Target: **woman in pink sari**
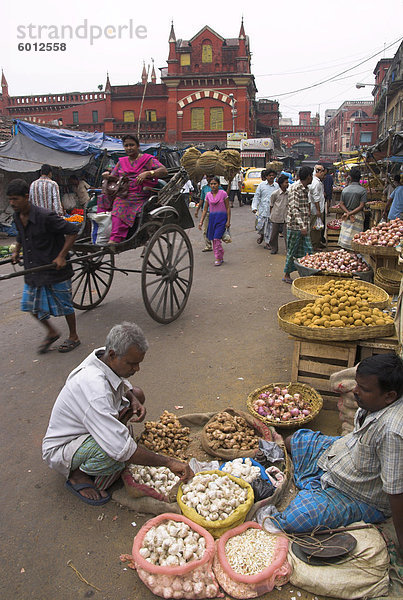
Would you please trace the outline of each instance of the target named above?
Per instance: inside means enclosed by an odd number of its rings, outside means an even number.
[[[150,190],[145,188],[151,188],[157,186],[158,178],[167,175],[167,169],[156,159],[152,155],[140,152],[139,139],[134,134],[129,134],[122,137],[124,148],[128,156],[120,158],[110,175],[119,177],[126,175],[129,179],[129,190],[126,198],[117,197],[112,202],[104,194],[98,199],[97,212],[112,211],[112,229],[109,244],[118,243],[124,241],[137,215],[150,195]]]

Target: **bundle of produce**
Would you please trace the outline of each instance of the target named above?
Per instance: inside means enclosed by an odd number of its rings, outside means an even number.
[[[213,566],[217,580],[226,593],[235,598],[243,599],[256,597],[272,591],[274,587],[284,585],[289,580],[291,573],[291,567],[287,561],[288,541],[286,536],[267,533],[256,522],[247,522],[229,531],[223,535],[217,543]]]
[[[273,161],[266,163],[266,169],[272,169],[279,173],[283,170],[283,162],[279,161]]]
[[[221,471],[228,473],[234,476],[242,479],[248,483],[251,483],[255,480],[264,476],[266,479],[267,477],[262,466],[252,459],[248,458],[238,458],[231,461],[229,461],[223,464],[220,468]]]
[[[84,216],[79,214],[75,214],[68,217],[64,217],[65,220],[69,222],[71,222],[82,223],[84,220]]]
[[[166,467],[153,467],[131,464],[125,470],[122,474],[122,478],[129,495],[133,497],[151,496],[159,500],[167,502],[175,500],[177,491],[176,487],[179,483],[180,479],[171,470]]]
[[[343,300],[328,296],[322,298],[318,298],[315,302],[309,303],[294,314],[291,319],[292,323],[309,327],[331,328],[356,327],[367,327],[393,324],[393,318],[377,308],[369,308],[367,300],[358,300],[353,296],[343,296]]]
[[[200,180],[203,175],[212,176],[223,176],[228,180],[232,180],[234,176],[239,170],[241,166],[241,162],[240,153],[235,150],[226,150],[219,152],[218,150],[202,152],[193,147],[185,151],[180,164],[185,168],[191,179]]]
[[[225,177],[228,181],[232,181],[234,177],[239,171],[241,167],[241,156],[239,151],[231,149],[227,149],[229,150],[224,150],[219,153],[218,162],[220,166],[224,173]]]
[[[0,258],[5,258],[11,255],[13,250],[12,251],[11,246],[0,246]]]
[[[341,431],[342,435],[349,433],[354,429],[354,421],[356,412],[358,408],[354,393],[354,390],[356,386],[356,381],[355,379],[357,366],[355,366],[350,368],[342,370],[332,374],[329,381],[331,391],[340,395],[337,405],[339,412],[339,416],[341,423]]]
[[[181,159],[181,166],[184,167],[188,174],[191,179],[198,179],[198,171],[197,164],[198,166],[198,161],[202,153],[194,147],[189,147],[184,153]]]
[[[214,555],[214,541],[212,537],[206,530],[182,516],[170,513],[166,513],[148,521],[140,530],[134,539],[132,555],[134,563],[140,578],[153,594],[167,598],[184,598],[193,599],[214,598],[219,595],[219,589],[212,570],[212,563]]]
[[[178,419],[174,414],[164,411],[161,416],[159,422],[145,422],[144,426],[144,430],[137,441],[154,452],[176,457],[176,458],[187,459],[186,450],[190,441],[189,434],[191,430],[187,427],[183,427]]]
[[[243,480],[217,470],[201,472],[197,474],[187,483],[180,486],[177,499],[182,512],[186,516],[207,529],[214,537],[218,537],[227,530],[243,522],[254,501],[254,495],[251,486]]]
[[[353,242],[362,245],[372,246],[393,247],[398,245],[402,236],[403,238],[403,220],[398,218],[391,221],[381,223],[366,231],[354,235]]]
[[[203,431],[201,442],[204,450],[214,456],[231,459],[232,458],[254,456],[258,448],[259,441],[259,437],[266,437],[266,435],[259,435],[259,431],[256,431],[256,427],[260,425],[252,420],[248,422],[247,417],[232,411],[232,414],[226,410],[218,413],[208,422]]]
[[[345,274],[349,273],[369,271],[370,267],[355,253],[344,250],[336,250],[334,251],[317,253],[300,258],[298,262],[303,266],[313,269],[329,272]]]
[[[255,411],[260,415],[264,417],[268,417],[275,421],[288,421],[293,420],[298,421],[310,415],[312,411],[311,405],[303,399],[300,393],[290,394],[288,388],[274,387],[271,392],[263,392],[253,401],[252,406]]]
[[[342,221],[339,219],[331,219],[327,224],[327,228],[333,230],[339,230],[341,227]]]

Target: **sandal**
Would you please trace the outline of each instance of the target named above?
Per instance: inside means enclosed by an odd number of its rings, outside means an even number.
[[[214,262],[214,266],[218,266],[222,265],[223,261],[224,260],[217,260]]]
[[[68,339],[67,339],[59,346],[58,351],[62,353],[66,353],[71,351],[73,350],[81,344],[80,340],[75,340],[75,341]]]
[[[50,338],[46,338],[42,344],[38,347],[38,354],[44,354],[48,352],[53,343],[54,343],[60,338],[60,334],[59,334]]]
[[[291,278],[287,277],[283,277],[282,280],[282,281],[286,283],[291,284],[293,283],[293,280]]]

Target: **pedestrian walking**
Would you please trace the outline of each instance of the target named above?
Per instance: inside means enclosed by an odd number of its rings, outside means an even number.
[[[310,203],[308,197],[308,186],[312,181],[313,168],[309,167],[301,167],[299,174],[300,179],[290,187],[288,193],[288,209],[286,222],[287,224],[287,253],[284,274],[282,281],[288,283],[292,283],[291,273],[296,270],[294,259],[313,253],[313,250],[309,233],[310,223]]]
[[[199,226],[200,231],[209,209],[209,220],[207,232],[207,238],[212,242],[215,259],[214,266],[220,266],[223,262],[224,251],[222,244],[222,238],[226,228],[230,228],[230,219],[231,213],[228,196],[226,192],[219,188],[219,181],[218,177],[213,177],[210,181],[211,191],[206,194],[205,204]]]
[[[258,234],[257,243],[260,244],[265,241],[264,249],[270,249],[269,245],[271,232],[270,213],[270,200],[272,193],[278,189],[279,187],[275,180],[277,173],[275,170],[269,169],[262,172],[262,180],[264,176],[266,180],[259,184],[255,192],[252,204],[252,212],[257,215],[258,218],[256,228]]]
[[[236,196],[238,198],[239,206],[242,207],[242,196],[241,191],[242,183],[243,179],[241,174],[237,173],[234,177],[231,182],[228,186],[227,191],[229,198],[230,207],[233,208],[235,199]]]
[[[324,245],[322,241],[322,234],[324,230],[325,216],[325,197],[323,181],[325,177],[326,171],[325,167],[318,163],[315,167],[312,183],[309,187],[309,199],[311,204],[310,208],[311,212],[311,221],[310,225],[311,231],[311,240],[314,251]],[[318,221],[320,221],[321,227],[318,226]]]
[[[269,246],[270,244],[271,254],[278,254],[278,239],[280,231],[282,231],[284,237],[286,249],[287,249],[286,232],[286,220],[288,209],[288,195],[289,179],[287,174],[281,174],[277,181],[279,189],[273,192],[270,201],[270,210],[271,232]]]
[[[53,211],[60,216],[64,216],[64,211],[60,197],[60,192],[58,184],[52,180],[52,167],[47,164],[43,164],[40,171],[40,177],[31,183],[29,190],[29,200],[33,205]]]
[[[54,263],[56,267],[47,270],[26,274],[20,310],[29,312],[45,327],[47,334],[37,351],[41,354],[47,353],[52,344],[60,338],[60,334],[50,321],[50,316],[65,316],[69,329],[69,336],[58,348],[59,352],[69,352],[81,344],[77,334],[75,314],[72,302],[71,281],[73,274],[72,266],[66,264],[66,257],[76,238],[78,229],[77,225],[66,221],[51,211],[31,204],[29,200],[29,186],[23,179],[13,179],[7,189],[7,195],[11,206],[14,210],[14,219],[18,233],[16,247],[12,255],[12,262],[17,264],[22,249],[25,270]]]
[[[198,218],[199,210],[203,211],[205,205],[205,201],[207,193],[211,191],[210,182],[212,178],[210,175],[206,180],[206,184],[201,188],[200,200],[199,204],[196,208],[195,213],[195,218]],[[205,247],[203,248],[202,252],[208,252],[213,250],[211,241],[207,238],[207,232],[209,220],[209,208],[207,211],[203,224],[203,235],[205,243]],[[223,189],[220,185],[218,189]]]

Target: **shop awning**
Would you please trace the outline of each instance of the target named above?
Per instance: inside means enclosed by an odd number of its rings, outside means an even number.
[[[241,158],[265,158],[266,154],[265,152],[241,152]]]

